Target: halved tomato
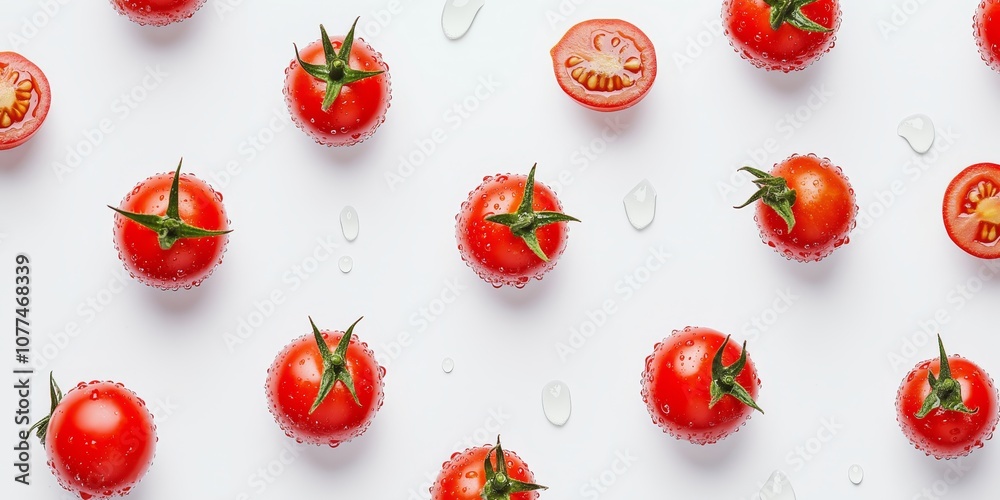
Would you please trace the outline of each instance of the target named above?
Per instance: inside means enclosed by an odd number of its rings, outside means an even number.
[[[51,99],[49,84],[43,72],[34,64],[19,54],[12,52],[0,52],[0,150],[12,149],[26,142],[38,129],[44,121],[49,110]]]
[[[1000,185],[1000,165],[992,163],[979,163],[966,168],[951,181],[944,196],[943,215],[945,226],[950,237],[958,246],[968,253],[979,258],[990,259],[1000,258],[1000,248],[997,244],[1000,239]]]
[[[656,77],[657,69],[656,55],[652,42],[639,28],[623,20],[611,19],[595,19],[579,23],[571,28],[550,52],[557,80],[566,94],[588,108],[600,111],[618,111],[635,105],[648,93]]]

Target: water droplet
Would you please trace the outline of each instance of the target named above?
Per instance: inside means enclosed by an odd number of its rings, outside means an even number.
[[[912,149],[918,153],[923,154],[930,150],[935,139],[935,129],[932,121],[928,116],[921,114],[917,114],[906,118],[900,123],[897,131],[898,135],[906,139]]]
[[[469,30],[477,14],[485,3],[485,0],[446,0],[446,2],[442,16],[442,28],[446,36],[450,39],[454,40],[463,37]]]
[[[455,367],[455,361],[451,358],[445,358],[442,362],[441,366],[442,370],[446,373],[452,373]]]
[[[340,215],[340,221],[344,237],[349,241],[353,241],[358,237],[360,228],[358,214],[354,207],[350,206],[346,206],[342,211]]]
[[[564,426],[570,417],[572,409],[571,395],[568,386],[564,383],[560,381],[552,381],[545,385],[542,391],[542,405],[543,411],[548,421],[557,426]]]
[[[656,201],[656,191],[648,180],[643,180],[627,194],[624,200],[625,209],[628,220],[636,229],[640,230],[649,226],[652,222],[655,215]]]
[[[339,269],[345,274],[351,272],[353,268],[353,263],[354,265],[353,259],[349,256],[344,256],[339,259],[338,264]]]
[[[863,481],[864,475],[864,471],[860,465],[855,464],[850,466],[848,473],[849,480],[855,485],[859,485]]]
[[[796,497],[788,476],[780,470],[775,470],[760,490],[759,495],[761,500],[795,500]]]

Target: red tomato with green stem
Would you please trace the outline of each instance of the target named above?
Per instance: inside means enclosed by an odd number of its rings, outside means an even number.
[[[119,383],[94,381],[79,384],[64,396],[50,373],[50,393],[52,402],[50,414],[32,427],[45,448],[50,468],[62,487],[84,499],[114,497],[128,494],[145,475],[153,460],[157,439],[153,418],[142,399]]]
[[[769,174],[750,167],[739,169],[750,173],[756,178],[752,181],[759,189],[746,203],[734,208],[743,208],[756,202],[756,220],[763,241],[788,259],[794,259],[800,262],[818,261],[828,256],[837,248],[849,242],[849,234],[856,224],[857,208],[854,191],[840,167],[833,165],[830,160],[810,154],[806,156],[795,155],[776,165]]]
[[[1000,0],[982,0],[974,17],[974,33],[982,59],[992,69],[1000,72]]]
[[[956,245],[969,254],[984,259],[993,259],[1000,258],[1000,228],[1000,165],[992,163],[979,163],[966,168],[950,182],[945,192],[942,211],[945,227],[949,236]]]
[[[319,330],[311,318],[312,334],[300,337],[284,348],[277,356],[268,371],[266,390],[271,413],[285,434],[298,442],[335,447],[363,434],[367,430],[383,402],[383,380],[386,370],[378,364],[372,351],[352,333],[360,319],[350,326],[346,332]]]
[[[754,410],[763,412],[755,401],[761,383],[754,364],[747,354],[745,341],[742,349],[729,342],[730,337],[709,328],[687,327],[680,331],[675,331],[655,347],[653,353],[647,358],[642,380],[642,396],[653,421],[674,438],[701,445],[712,444],[738,431],[750,418]]]
[[[818,60],[834,46],[841,19],[839,0],[725,0],[723,7],[723,23],[731,44],[740,55],[758,68],[788,72],[802,70]]]
[[[585,107],[599,111],[618,111],[635,105],[647,95],[655,80],[657,72],[656,54],[653,44],[643,31],[631,23],[617,19],[595,19],[582,22],[570,28],[562,38],[550,51],[555,75],[560,86],[567,95]]]
[[[939,358],[920,362],[904,379],[897,394],[896,406],[898,422],[904,434],[917,449],[937,459],[952,459],[968,455],[991,438],[1000,418],[997,390],[990,375],[974,363],[957,355],[949,357],[946,353],[942,340],[938,335]]]
[[[228,219],[222,201],[222,196],[203,181],[187,174],[182,175],[180,162],[175,172],[156,175],[138,184],[124,199],[118,208],[108,206],[117,213],[115,223],[115,242],[120,258],[131,275],[144,284],[166,290],[189,289],[198,285],[211,274],[222,260],[230,232]]]
[[[385,120],[391,97],[389,70],[381,55],[362,39],[354,39],[356,21],[346,36],[331,39],[321,24],[321,39],[309,45],[300,52],[296,46],[296,57],[286,71],[284,95],[291,116],[296,125],[321,145],[337,147],[355,145],[371,137]]]
[[[51,93],[48,80],[40,68],[22,56],[12,52],[0,52],[0,150],[12,149],[25,143],[36,133],[46,119],[51,103]]]
[[[460,453],[456,453],[445,463],[430,491],[432,500],[533,500],[539,497],[538,490],[548,489],[534,483],[534,476],[525,463],[516,453],[503,450],[498,436],[496,447],[486,446],[468,449]]]
[[[117,11],[139,25],[164,26],[185,20],[193,16],[193,14],[205,4],[206,0],[109,0]]]
[[[469,194],[468,200],[462,204],[460,213],[455,217],[458,246],[463,260],[482,278],[497,288],[507,285],[523,288],[532,278],[539,279],[553,268],[564,250],[568,236],[567,222],[580,220],[561,212],[561,204],[553,191],[543,184],[534,182],[535,165],[527,176],[506,174],[485,177],[483,183]]]

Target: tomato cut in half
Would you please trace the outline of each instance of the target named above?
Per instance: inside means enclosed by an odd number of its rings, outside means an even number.
[[[588,108],[600,111],[617,111],[631,107],[644,98],[653,84],[657,73],[656,55],[652,42],[639,28],[626,21],[614,19],[593,19],[574,25],[551,50],[554,71],[559,84],[567,95]]]
[[[12,149],[26,142],[37,131],[44,121],[50,108],[51,98],[49,83],[43,72],[33,63],[17,53],[9,52],[0,52],[0,150]]]
[[[1000,258],[1000,248],[997,244],[1000,239],[1000,184],[1000,165],[992,163],[979,163],[966,168],[951,181],[944,196],[943,213],[944,223],[949,236],[961,249],[974,256],[985,259],[993,259]]]

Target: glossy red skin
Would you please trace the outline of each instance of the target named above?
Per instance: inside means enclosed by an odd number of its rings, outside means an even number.
[[[481,493],[486,481],[484,465],[486,457],[492,446],[485,446],[467,449],[463,452],[453,454],[449,461],[442,464],[442,469],[430,491],[432,500],[482,500]],[[504,454],[507,462],[508,474],[513,479],[527,483],[535,483],[534,475],[516,453],[505,449]],[[535,491],[510,494],[511,500],[534,500],[539,498],[539,493]],[[496,454],[494,453],[491,457],[495,464]]]
[[[580,104],[592,110],[607,112],[623,110],[635,105],[647,95],[655,80],[658,70],[655,49],[652,42],[643,31],[634,25],[625,21],[616,19],[595,19],[579,23],[570,28],[550,52],[557,81],[564,92]],[[588,54],[594,51],[591,42],[591,33],[598,29],[615,32],[634,41],[636,46],[642,52],[641,59],[643,67],[643,75],[635,81],[635,85],[610,93],[590,91],[571,76],[564,63],[575,52]]]
[[[391,99],[389,67],[382,59],[381,54],[377,52],[361,38],[356,38],[352,46],[349,67],[362,71],[385,71],[381,74],[355,82],[343,87],[338,97],[326,112],[321,109],[327,85],[304,71],[294,59],[286,72],[284,93],[287,106],[294,122],[319,144],[332,147],[351,146],[362,142],[371,137],[385,120]],[[300,56],[305,63],[324,64],[325,57],[321,41],[317,40],[299,51]],[[330,37],[334,48],[339,51],[342,45],[344,36]]]
[[[980,4],[974,18],[974,33],[982,59],[989,67],[1000,72],[1000,0],[983,0]]]
[[[309,333],[293,341],[278,354],[268,371],[266,389],[270,411],[285,434],[301,443],[336,446],[361,435],[367,430],[383,402],[383,380],[386,370],[377,364],[373,352],[355,336],[351,338],[346,357],[346,366],[352,376],[360,405],[356,403],[345,385],[339,381],[317,409],[310,416],[309,411],[319,391],[323,365],[321,355],[313,334]],[[335,351],[343,333],[338,331],[322,331],[324,338],[331,351]]]
[[[115,213],[115,242],[120,258],[131,275],[144,284],[166,290],[189,289],[202,283],[222,260],[229,236],[181,239],[168,250],[161,249],[155,232]],[[211,188],[207,183],[189,174],[181,173],[179,185],[179,214],[184,223],[208,230],[226,230],[230,226],[222,201],[222,195]],[[153,176],[138,184],[122,201],[119,208],[132,213],[165,215],[174,173],[164,173]]]
[[[725,0],[723,7],[723,23],[732,46],[744,58],[759,68],[789,72],[805,69],[833,48],[841,21],[841,10],[838,0],[818,0],[803,7],[802,12],[811,20],[832,30],[824,33],[803,31],[785,22],[776,32],[770,25],[770,8],[764,0]]]
[[[28,110],[21,122],[15,123],[7,128],[0,128],[0,150],[8,150],[24,144],[34,135],[45,121],[51,105],[51,93],[49,83],[45,75],[39,67],[19,54],[12,52],[0,52],[0,71],[11,67],[20,73],[18,81],[22,81],[26,78],[30,78],[34,84]]]
[[[1000,258],[1000,246],[995,242],[990,244],[976,240],[981,218],[964,214],[964,207],[970,192],[981,181],[989,181],[995,186],[1000,186],[1000,165],[992,163],[979,163],[966,168],[952,180],[946,190],[942,211],[944,222],[948,235],[956,245],[969,254],[982,259],[993,259]],[[989,197],[1000,206],[1000,195]]]
[[[797,197],[792,209],[796,224],[792,231],[788,231],[786,222],[771,208],[759,200],[756,204],[756,221],[763,241],[788,259],[794,259],[800,262],[815,262],[827,257],[837,248],[849,242],[849,234],[856,224],[855,218],[858,210],[854,191],[840,167],[833,165],[830,160],[812,155],[804,156],[795,155],[776,165],[769,174],[786,179],[789,189],[795,189]]]
[[[49,422],[45,445],[49,466],[61,486],[83,498],[108,498],[127,494],[145,475],[153,460],[157,439],[152,416],[141,399],[121,384],[94,381],[80,384],[66,394],[58,405]]]
[[[710,409],[710,386],[712,378],[712,360],[727,338],[724,334],[708,328],[687,327],[680,331],[675,331],[655,347],[653,353],[647,358],[642,380],[642,396],[653,421],[667,433],[679,440],[686,440],[698,445],[713,444],[738,431],[750,418],[754,410],[731,396],[725,396]],[[747,365],[736,379],[756,400],[761,383],[754,364],[748,355]],[[723,354],[723,363],[728,366],[737,361],[743,351],[740,343],[730,340]]]
[[[543,251],[550,261],[545,262],[532,252],[521,238],[514,235],[509,227],[484,220],[489,215],[515,212],[522,201],[527,176],[515,174],[499,174],[485,177],[483,183],[470,193],[468,200],[464,202],[458,215],[456,227],[458,246],[463,260],[483,279],[498,288],[504,285],[523,287],[533,278],[540,279],[554,267],[565,249],[568,236],[568,224],[563,222],[542,226],[536,233]],[[562,212],[561,204],[553,191],[536,179],[533,192],[533,208],[536,212],[547,211]]]
[[[952,459],[970,454],[974,449],[983,447],[985,441],[991,438],[1000,417],[998,410],[998,393],[991,377],[974,363],[957,355],[948,357],[953,377],[961,386],[964,404],[970,409],[979,411],[973,415],[939,409],[933,411],[922,419],[915,418],[931,389],[928,383],[928,368],[936,375],[940,375],[940,359],[928,360],[917,365],[903,381],[897,394],[897,419],[904,434],[916,448],[937,459]]]
[[[117,11],[139,25],[164,26],[189,19],[207,0],[109,0]]]

